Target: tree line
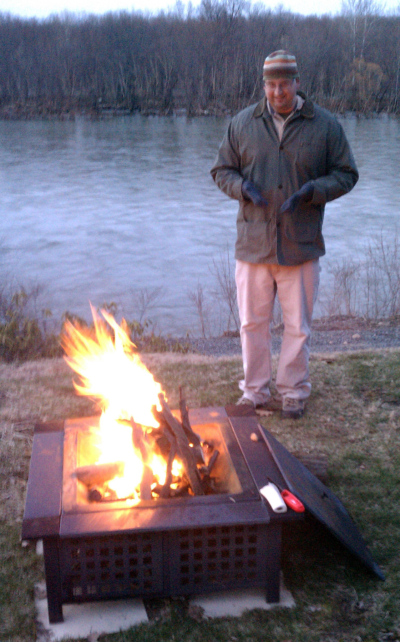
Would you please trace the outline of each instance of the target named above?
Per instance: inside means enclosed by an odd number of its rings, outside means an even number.
[[[383,112],[400,113],[400,13],[386,14],[374,0],[345,0],[339,15],[303,16],[280,9],[272,10],[260,5],[251,5],[245,0],[203,0],[197,9],[178,1],[173,9],[154,15],[138,12],[113,12],[101,16],[69,14],[56,15],[44,20],[19,18],[8,14],[0,14],[0,117],[25,117],[41,115],[72,115],[78,111],[94,115],[116,110],[168,114],[183,111],[189,115],[232,113],[258,100],[262,93],[262,66],[265,56],[276,49],[289,48],[297,57],[303,90],[316,101],[336,112],[355,111],[359,113]]]

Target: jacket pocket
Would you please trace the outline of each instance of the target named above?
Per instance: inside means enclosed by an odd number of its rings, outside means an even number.
[[[314,241],[321,232],[321,213],[319,208],[317,207],[308,206],[307,208],[300,208],[292,214],[286,213],[283,218],[282,225],[283,234],[285,235],[287,239],[293,242],[304,243],[309,243]]]
[[[271,221],[258,221],[250,222],[242,220],[237,220],[237,236],[236,249],[237,257],[246,260],[254,261],[257,256],[259,261],[265,259],[275,251],[275,247],[276,239]]]

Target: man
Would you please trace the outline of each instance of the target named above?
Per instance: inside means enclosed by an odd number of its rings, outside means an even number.
[[[271,53],[264,62],[263,73],[265,97],[257,104],[244,109],[233,118],[221,145],[211,173],[218,187],[230,197],[239,201],[236,249],[236,280],[241,329],[244,378],[240,385],[243,395],[239,402],[256,408],[277,409],[270,392],[271,372],[271,346],[270,325],[275,297],[278,293],[283,315],[284,330],[275,386],[282,398],[282,418],[302,417],[311,389],[309,374],[309,346],[313,306],[316,299],[319,281],[319,258],[325,254],[322,227],[325,203],[350,192],[359,178],[353,156],[341,125],[331,113],[315,104],[299,91],[299,75],[295,56],[283,50]]]

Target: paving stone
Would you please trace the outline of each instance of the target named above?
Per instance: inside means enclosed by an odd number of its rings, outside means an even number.
[[[147,614],[141,599],[133,599],[75,604],[63,604],[64,623],[49,624],[47,605],[47,599],[35,599],[37,615],[37,642],[57,642],[65,638],[75,639],[115,632],[128,629],[132,626],[148,621]]]
[[[204,616],[209,618],[218,617],[235,616],[240,617],[246,610],[259,609],[269,610],[278,607],[282,607],[291,608],[295,606],[295,602],[291,594],[286,588],[281,579],[280,594],[280,601],[277,603],[267,603],[264,589],[250,589],[221,592],[196,597],[190,600],[190,607],[201,607],[204,611]]]

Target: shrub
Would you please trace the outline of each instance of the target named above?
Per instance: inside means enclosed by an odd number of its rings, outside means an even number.
[[[40,315],[35,315],[32,309],[36,300],[38,292],[37,287],[28,292],[25,288],[21,287],[14,291],[9,287],[4,286],[0,292],[0,357],[6,361],[33,359],[44,357],[60,356],[61,350],[57,336],[47,331],[46,325],[48,320],[52,315],[49,309],[42,309]]]

